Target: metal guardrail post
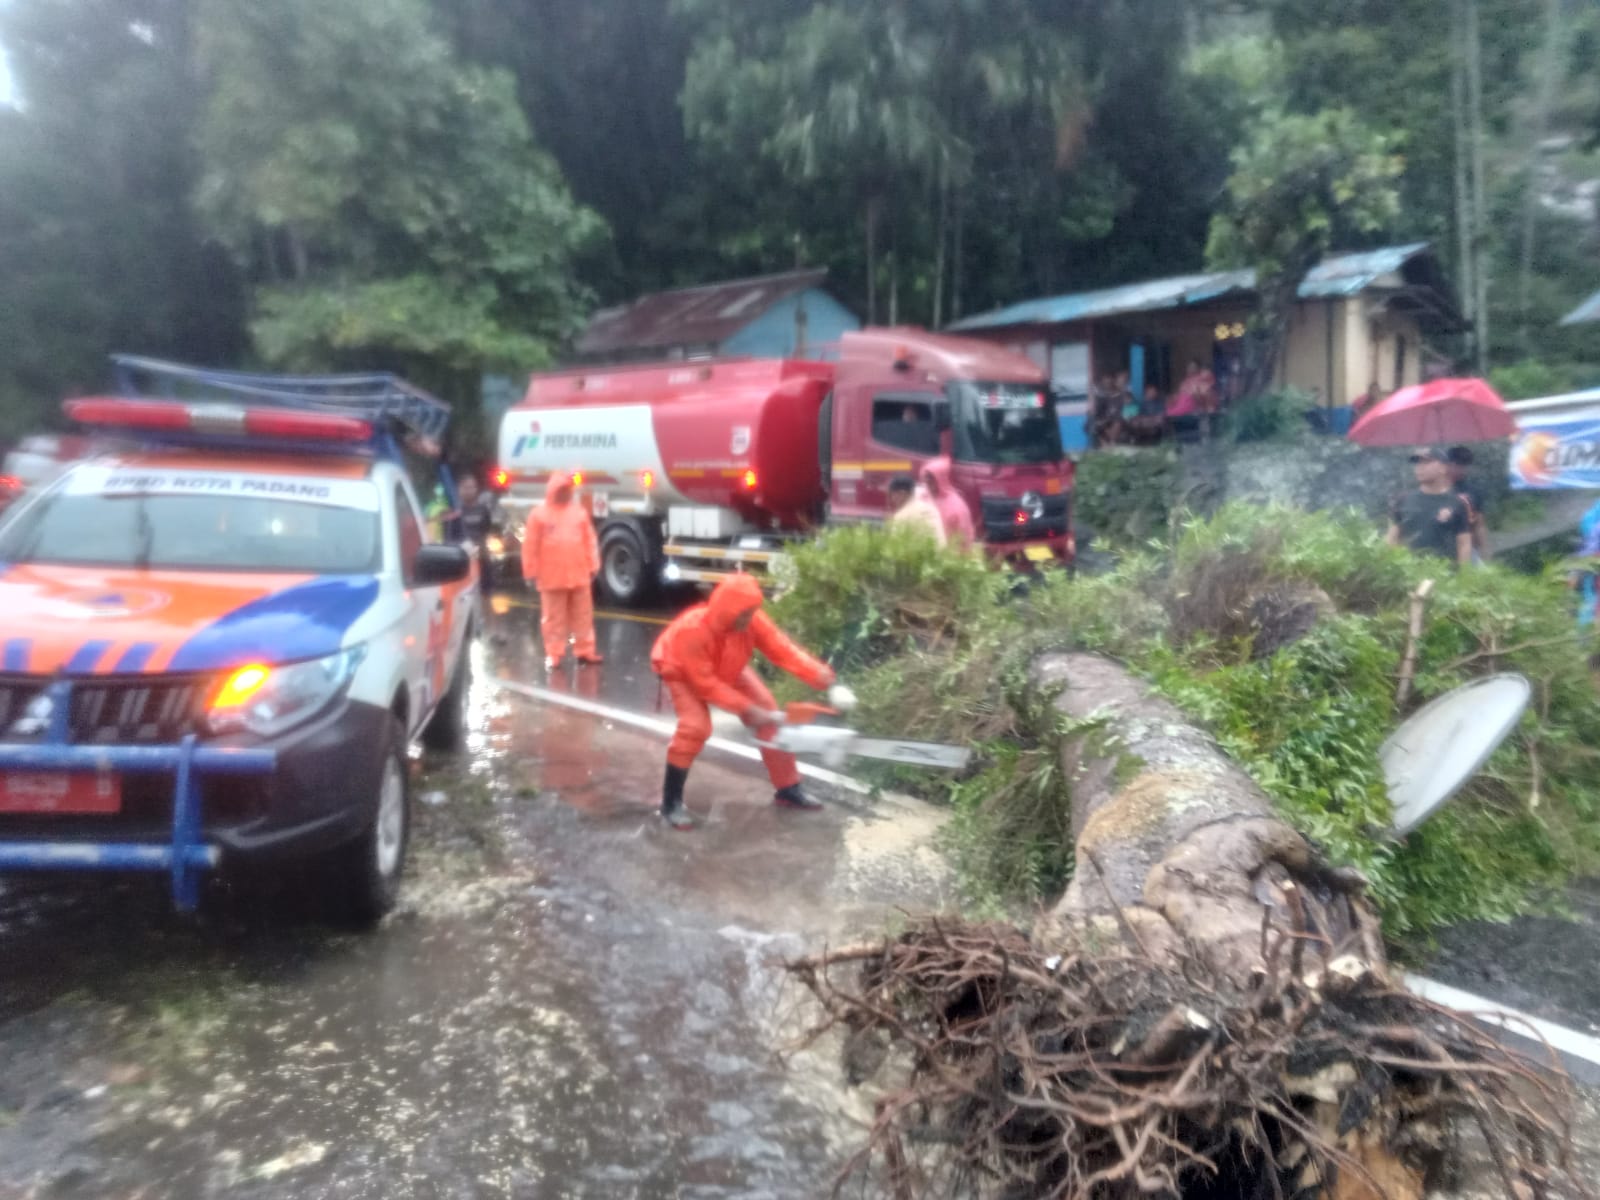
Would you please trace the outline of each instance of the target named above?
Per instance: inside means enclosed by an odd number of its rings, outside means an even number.
[[[185,914],[193,912],[199,906],[199,865],[191,860],[192,849],[199,848],[200,832],[200,796],[192,768],[197,738],[191,733],[184,736],[180,745],[174,784],[173,835],[171,873],[174,904],[178,911]]]
[[[58,680],[49,685],[47,693],[51,703],[48,725],[44,735],[44,743],[52,745],[66,745],[70,743],[71,685],[65,680]]]

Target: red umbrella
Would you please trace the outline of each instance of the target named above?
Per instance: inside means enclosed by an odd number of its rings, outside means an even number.
[[[1363,414],[1350,430],[1349,438],[1365,446],[1399,446],[1498,440],[1514,435],[1517,423],[1493,388],[1480,378],[1440,379],[1398,390]]]

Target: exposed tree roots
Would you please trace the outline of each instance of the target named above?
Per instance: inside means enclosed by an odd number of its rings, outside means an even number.
[[[1595,1197],[1574,1158],[1566,1079],[1508,1051],[1470,1022],[1392,985],[1379,968],[1318,938],[1263,924],[1262,970],[1241,990],[1197,957],[1156,956],[1122,944],[1043,948],[1012,927],[926,921],[889,941],[840,949],[787,963],[826,1011],[813,1036],[842,1027],[859,1075],[876,1073],[885,1088],[867,1143],[841,1173],[839,1186],[876,1168],[897,1200],[926,1196],[1039,1197],[1106,1200],[1123,1197],[1408,1200],[1438,1180],[1458,1132],[1476,1125],[1508,1198]]]

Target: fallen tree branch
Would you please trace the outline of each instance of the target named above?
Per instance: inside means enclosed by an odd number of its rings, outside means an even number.
[[[1396,695],[1396,707],[1403,707],[1411,692],[1417,663],[1419,645],[1423,629],[1426,602],[1434,586],[1433,579],[1424,579],[1410,596],[1408,624]]]

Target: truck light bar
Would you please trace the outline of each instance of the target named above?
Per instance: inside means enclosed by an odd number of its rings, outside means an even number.
[[[227,405],[98,397],[65,401],[62,408],[68,418],[83,425],[148,432],[173,432],[287,439],[305,439],[362,443],[371,439],[373,432],[370,421],[332,413],[239,407]]]

